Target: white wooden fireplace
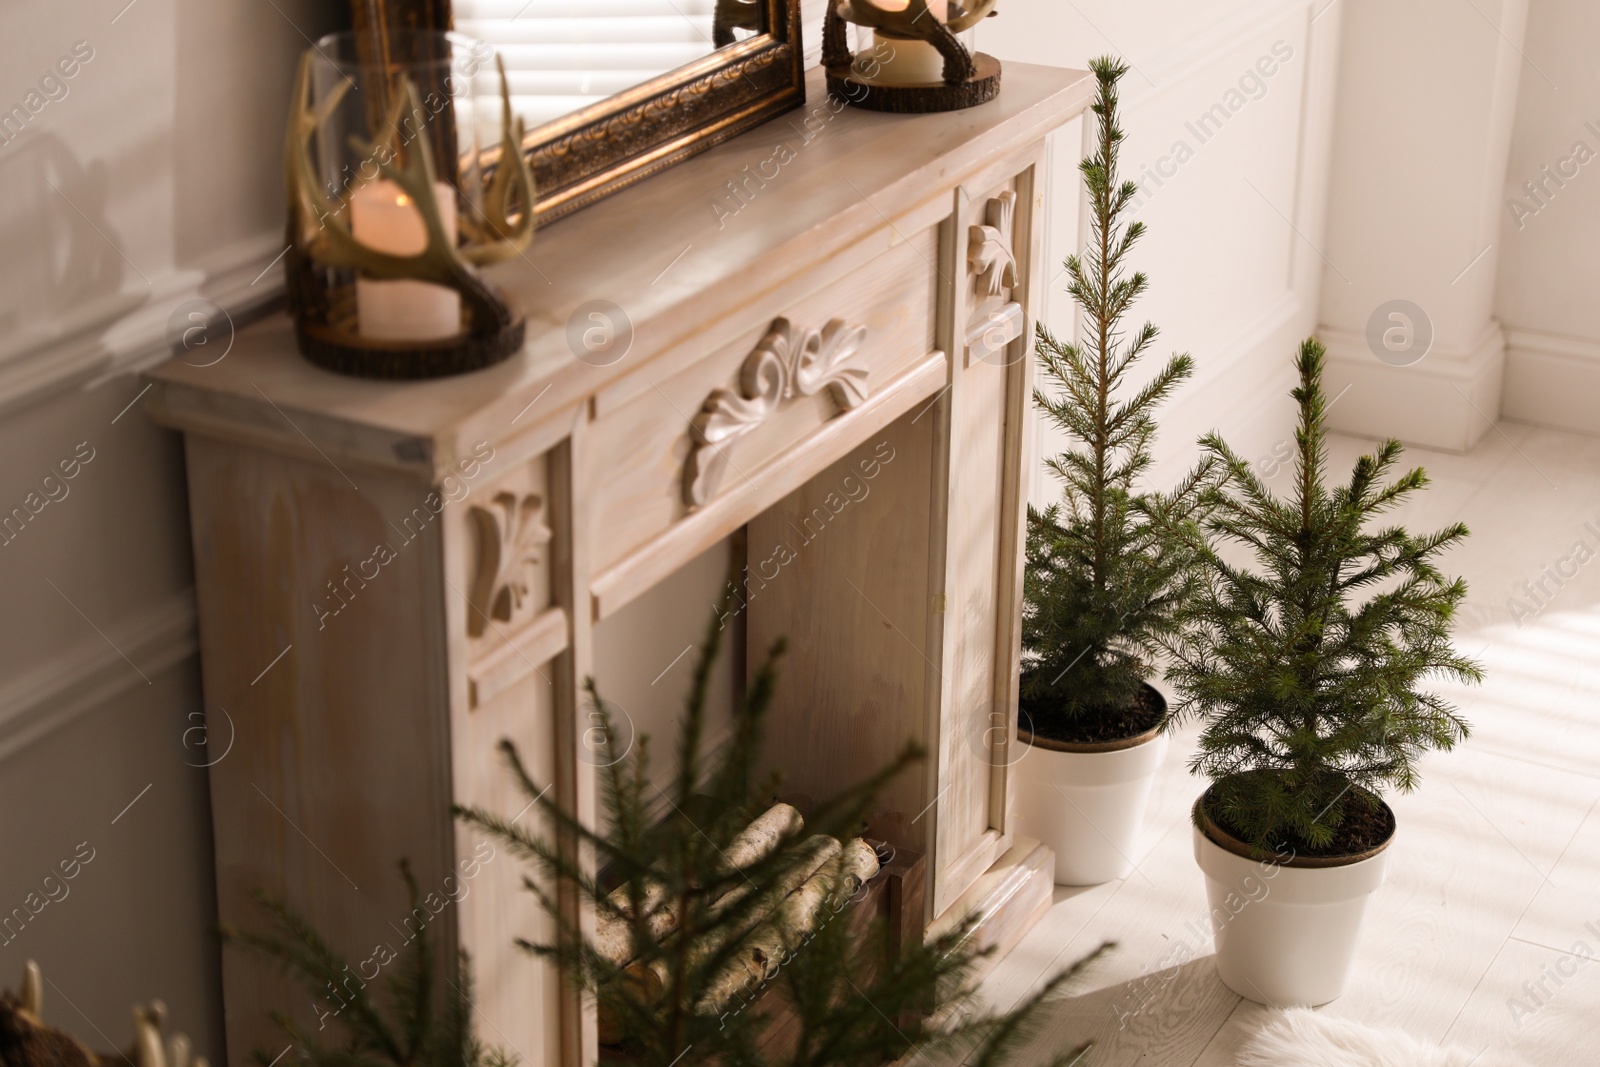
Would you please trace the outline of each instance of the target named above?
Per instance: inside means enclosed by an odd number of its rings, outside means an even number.
[[[749,566],[737,625],[752,660],[780,634],[790,639],[769,753],[790,789],[820,797],[875,770],[914,737],[931,751],[921,773],[884,796],[873,830],[927,856],[928,925],[977,911],[979,937],[1009,949],[1050,901],[1051,855],[1013,834],[1006,767],[1014,740],[1022,532],[1029,457],[1032,324],[1046,274],[1041,237],[1044,137],[1087,106],[1085,73],[1010,64],[999,100],[969,111],[910,118],[857,111],[825,98],[815,71],[806,106],[552,226],[492,277],[529,311],[528,343],[521,356],[482,373],[402,385],[336,377],[301,360],[284,318],[243,330],[223,360],[203,367],[172,360],[152,373],[151,411],[185,434],[206,708],[225,711],[238,730],[232,752],[210,769],[219,913],[224,924],[260,926],[253,890],[285,895],[357,962],[414,929],[397,860],[410,860],[446,953],[471,952],[485,1040],[511,1047],[529,1067],[594,1062],[594,1022],[565,985],[511,942],[549,934],[514,859],[477,839],[449,816],[451,802],[523,809],[494,749],[507,736],[570,810],[596,818],[595,762],[585,756],[582,680],[594,670],[597,628],[708,549],[735,536]],[[262,961],[228,949],[223,966],[229,1062],[284,1044],[265,1017],[271,1007],[315,1018],[305,996]],[[568,337],[595,300],[623,309],[633,333],[625,354],[578,359]],[[686,632],[703,627],[710,603],[681,605]],[[851,485],[870,482],[871,501],[850,510]]]

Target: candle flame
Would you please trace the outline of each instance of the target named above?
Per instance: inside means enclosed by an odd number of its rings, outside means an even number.
[[[403,193],[397,194],[396,202],[397,206],[403,207],[408,205],[410,201],[409,197]]]

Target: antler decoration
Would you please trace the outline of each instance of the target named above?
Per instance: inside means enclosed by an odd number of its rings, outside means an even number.
[[[525,135],[524,121],[519,117],[513,118],[507,79],[502,59],[495,56],[501,87],[501,117],[502,139],[499,147],[498,160],[484,197],[483,218],[469,217],[461,220],[461,228],[470,238],[462,253],[473,264],[483,266],[502,261],[524,252],[531,243],[535,225],[535,184],[527,159],[520,149]],[[515,224],[510,221],[512,205],[521,202]],[[473,159],[473,172],[478,172],[478,161]]]
[[[714,47],[721,48],[733,44],[737,39],[735,31],[741,29],[758,33],[763,31],[765,12],[763,6],[748,0],[717,0],[713,18],[712,36]]]
[[[829,26],[825,26],[825,37],[830,37],[829,31],[836,18],[872,29],[877,33],[892,39],[925,41],[936,48],[944,58],[943,78],[946,85],[960,85],[974,75],[973,59],[956,35],[970,28],[993,13],[997,0],[976,0],[970,9],[955,0],[950,3],[948,19],[942,21],[929,10],[927,0],[908,0],[902,8],[879,7],[879,0],[839,0],[837,8],[830,7]],[[830,35],[842,42],[842,26]],[[825,40],[825,52],[836,52],[837,48],[828,49],[829,40]]]
[[[427,137],[416,137],[399,153],[400,124],[407,106],[413,118],[425,114],[416,85],[407,77],[383,124],[390,134],[367,145],[353,139],[353,146],[376,165],[379,175],[394,182],[417,206],[424,223],[428,242],[421,253],[405,256],[376,251],[354,237],[343,200],[336,201],[324,191],[312,163],[311,140],[341,102],[352,84],[347,79],[314,108],[311,103],[311,53],[302,58],[297,72],[285,154],[291,235],[296,254],[328,267],[355,270],[377,279],[414,279],[446,286],[459,292],[469,312],[473,333],[493,334],[511,322],[510,312],[472,269],[518,255],[530,245],[535,225],[533,176],[519,148],[524,132],[522,120],[512,118],[504,64],[496,57],[501,83],[503,133],[498,161],[485,193],[481,218],[467,217],[460,221],[469,243],[458,250],[445,232],[435,190],[437,172]]]
[[[181,1033],[164,1038],[167,1008],[159,999],[133,1009],[135,1037],[129,1049],[108,1054],[95,1052],[66,1032],[49,1026],[43,1020],[41,972],[35,960],[26,962],[20,992],[0,991],[0,1061],[11,1067],[165,1067],[207,1067],[206,1058],[195,1056],[189,1039]]]

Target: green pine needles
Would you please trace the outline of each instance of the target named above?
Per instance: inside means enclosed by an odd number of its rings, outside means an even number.
[[[1399,526],[1369,527],[1428,483],[1420,467],[1387,481],[1403,451],[1393,439],[1358,460],[1346,484],[1326,487],[1326,402],[1321,383],[1324,349],[1308,339],[1297,354],[1300,385],[1291,393],[1299,406],[1293,492],[1278,500],[1247,463],[1213,432],[1201,442],[1228,473],[1227,484],[1212,491],[1202,592],[1188,616],[1169,677],[1184,696],[1178,713],[1199,712],[1205,725],[1191,770],[1214,779],[1205,808],[1214,820],[1260,851],[1349,852],[1347,824],[1370,820],[1384,788],[1414,789],[1419,759],[1428,749],[1448,749],[1467,736],[1468,725],[1442,697],[1421,687],[1431,677],[1480,682],[1480,667],[1450,647],[1451,622],[1466,593],[1465,582],[1442,575],[1437,558],[1469,533],[1461,523],[1419,537]],[[1255,566],[1235,566],[1214,547],[1230,543],[1248,554]]]
[[[430,915],[407,863],[399,864],[410,892],[412,910],[405,925],[413,934],[397,951],[387,945],[354,966],[332,948],[301,914],[282,900],[258,892],[257,900],[272,921],[272,932],[243,932],[223,927],[224,940],[263,952],[284,966],[310,993],[319,1019],[315,1030],[308,1029],[280,1010],[270,1014],[297,1052],[296,1061],[316,1067],[514,1067],[518,1059],[502,1050],[483,1045],[474,1034],[472,986],[469,963],[463,952],[446,996],[436,997],[436,963],[429,923]],[[252,1054],[259,1066],[266,1067],[282,1056],[257,1049]],[[343,1043],[326,1043],[317,1036],[332,1022]],[[375,983],[379,971],[386,975],[383,983]],[[387,995],[374,996],[374,984]],[[435,1005],[442,998],[443,1012]]]
[[[631,752],[612,751],[611,711],[590,682],[594,711],[603,718],[608,760],[599,780],[605,828],[589,827],[562,810],[528,775],[509,742],[502,745],[519,788],[547,815],[554,832],[543,837],[497,813],[472,808],[459,814],[532,863],[525,884],[555,921],[558,932],[549,944],[517,943],[537,957],[561,966],[598,1005],[603,1037],[623,1062],[648,1067],[714,1062],[721,1067],[879,1067],[918,1048],[960,1047],[961,1063],[994,1067],[1039,1029],[1044,1013],[1088,959],[1062,972],[1016,1011],[1000,1016],[959,1011],[947,1004],[937,1026],[927,1019],[939,999],[960,988],[975,959],[964,927],[890,951],[890,932],[882,922],[863,926],[847,909],[858,886],[841,874],[808,920],[794,907],[793,886],[815,867],[815,833],[847,842],[858,834],[874,797],[884,784],[922,757],[914,745],[878,774],[806,816],[804,829],[786,831],[767,855],[730,863],[740,832],[766,809],[776,781],[757,773],[764,726],[775,688],[781,644],[757,667],[736,707],[731,737],[718,748],[707,744],[706,706],[721,630],[714,618],[702,643],[680,723],[675,772],[664,790],[651,783],[648,739],[640,737]],[[772,1029],[768,993],[791,1008],[794,1019],[780,1033]],[[1077,1061],[1085,1050],[1062,1041],[1049,1063],[1064,1067]],[[574,920],[579,899],[597,915],[597,932],[588,934]],[[621,921],[625,952],[599,942],[600,920],[614,932]],[[601,880],[578,857],[587,851],[610,877]]]
[[[1062,500],[1040,512],[1030,507],[1024,581],[1022,707],[1035,732],[1060,740],[1101,741],[1138,734],[1159,722],[1159,703],[1140,709],[1142,685],[1153,669],[1148,657],[1175,630],[1178,611],[1194,590],[1192,538],[1184,533],[1198,515],[1211,465],[1201,464],[1168,494],[1141,491],[1136,484],[1152,467],[1153,409],[1192,374],[1193,360],[1178,354],[1140,386],[1134,368],[1157,338],[1157,328],[1148,322],[1125,337],[1122,321],[1148,286],[1144,273],[1127,271],[1126,258],[1146,230],[1140,221],[1121,222],[1138,188],[1133,181],[1118,181],[1117,158],[1124,135],[1117,121],[1117,86],[1128,67],[1104,56],[1090,63],[1099,85],[1092,109],[1098,119],[1098,150],[1079,164],[1089,194],[1091,232],[1086,253],[1066,259],[1070,292],[1083,312],[1085,342],[1064,343],[1039,324],[1036,350],[1043,373],[1058,391],[1035,390],[1034,401],[1071,440],[1070,448],[1045,462],[1063,485]]]

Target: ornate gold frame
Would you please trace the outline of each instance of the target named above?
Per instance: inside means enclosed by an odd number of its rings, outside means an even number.
[[[523,144],[536,181],[538,222],[545,225],[664,169],[783,112],[800,107],[806,100],[799,0],[762,0],[769,31],[748,41],[723,47],[695,62],[528,132]]]
[[[679,162],[776,115],[803,105],[805,96],[800,0],[755,0],[762,6],[768,31],[749,40],[721,47],[701,59],[528,132],[522,144],[537,185],[537,223],[551,222]],[[352,0],[352,23],[357,32],[368,32],[380,46],[390,27],[429,27],[447,30],[452,22],[449,0]],[[746,4],[751,0],[718,0],[718,14]],[[729,20],[713,30],[718,39],[730,34]]]

